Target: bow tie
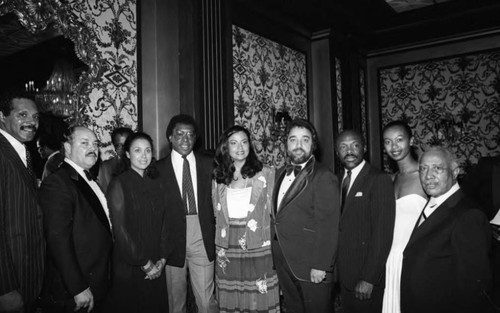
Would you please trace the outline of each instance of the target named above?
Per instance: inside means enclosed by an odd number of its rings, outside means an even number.
[[[301,170],[303,168],[299,165],[288,164],[287,166],[286,164],[286,174],[287,176],[291,174],[293,170],[293,172],[296,177]]]
[[[84,172],[86,176],[86,178],[90,181],[91,181],[95,180],[95,176],[89,171],[88,170],[84,170]]]

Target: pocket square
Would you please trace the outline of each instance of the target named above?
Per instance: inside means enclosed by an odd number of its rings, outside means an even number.
[[[357,192],[355,195],[355,197],[362,197],[363,195],[363,193],[361,192]]]

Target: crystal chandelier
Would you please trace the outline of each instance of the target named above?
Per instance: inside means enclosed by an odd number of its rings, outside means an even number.
[[[72,64],[65,59],[58,59],[55,63],[52,73],[49,78],[45,87],[41,91],[36,94],[35,98],[39,107],[42,112],[51,114],[55,116],[64,117],[70,117],[76,110],[76,101],[73,89],[76,83],[75,75]]]

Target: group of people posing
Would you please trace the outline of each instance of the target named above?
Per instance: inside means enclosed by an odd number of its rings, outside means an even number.
[[[214,158],[193,151],[199,133],[193,117],[181,114],[171,119],[165,132],[173,151],[166,157],[155,162],[153,142],[148,133],[127,131],[113,134],[117,157],[101,164],[98,177],[91,172],[99,157],[99,141],[93,131],[83,126],[72,126],[64,136],[64,159],[57,170],[45,177],[38,189],[25,143],[34,139],[38,125],[38,112],[35,102],[26,95],[16,94],[0,101],[0,312],[32,312],[41,307],[44,312],[186,312],[187,289],[189,283],[199,312],[279,312],[284,308],[286,312],[334,313],[334,286],[338,281],[343,312],[440,312],[487,312],[491,307],[492,273],[490,265],[492,237],[489,219],[462,191],[457,182],[459,163],[450,151],[440,147],[431,148],[417,159],[412,153],[412,133],[402,121],[392,122],[383,129],[383,144],[388,156],[397,163],[398,171],[392,177],[370,165],[364,158],[366,147],[363,137],[357,131],[345,130],[337,136],[335,149],[343,171],[337,176],[315,158],[319,135],[308,120],[296,119],[288,124],[286,135],[287,165],[279,170],[263,164],[254,152],[249,131],[241,126],[230,126],[220,137]]]

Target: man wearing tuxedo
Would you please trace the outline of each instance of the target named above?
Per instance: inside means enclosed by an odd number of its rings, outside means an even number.
[[[24,143],[31,141],[35,136],[39,124],[37,107],[31,96],[21,93],[10,93],[2,96],[0,100],[0,312],[9,312],[16,311],[31,312],[34,308],[34,302],[41,290],[44,270],[45,246],[43,237],[42,214],[37,202],[36,179],[32,168],[30,155]]]
[[[169,309],[171,313],[186,313],[187,275],[188,269],[192,290],[200,313],[212,312],[217,306],[214,297],[214,289],[215,221],[211,198],[211,185],[212,159],[192,151],[197,138],[197,124],[191,116],[182,114],[173,117],[168,124],[166,135],[172,147],[171,154],[157,162],[157,167],[160,173],[160,177],[165,187],[166,215],[168,226],[167,234],[168,249],[165,268],[168,294]]]
[[[492,279],[489,256],[491,241],[491,231],[487,218],[477,205],[467,198],[456,182],[460,169],[456,158],[449,150],[439,147],[433,147],[422,154],[419,160],[420,181],[425,192],[430,197],[417,222],[404,252],[401,281],[401,312],[416,312],[437,313],[488,312],[488,303],[486,295],[491,286]]]
[[[301,313],[326,313],[333,312],[332,289],[332,272],[337,250],[338,226],[340,213],[338,188],[338,181],[331,171],[317,161],[313,155],[317,145],[317,135],[313,125],[306,120],[298,119],[290,122],[287,131],[287,153],[291,164],[278,172],[273,198],[271,237],[272,252],[280,286],[283,294],[286,312]]]
[[[480,204],[480,208],[485,213],[487,218],[490,222],[492,229],[493,238],[492,243],[493,289],[491,293],[491,297],[496,306],[500,308],[500,156],[484,157],[480,159],[477,165],[470,170],[459,184],[466,194]]]
[[[391,247],[395,217],[395,199],[392,181],[388,175],[373,167],[363,159],[366,148],[363,138],[358,132],[351,130],[346,130],[338,136],[336,143],[337,155],[343,167],[341,178],[341,203],[342,212],[340,223],[338,269],[340,283],[342,304],[345,313],[358,312],[381,312],[384,288],[384,282],[385,264]]]
[[[59,169],[43,181],[40,190],[40,202],[44,215],[44,226],[47,243],[48,262],[44,290],[44,298],[49,306],[47,310],[51,312],[69,312],[81,310],[85,311],[102,312],[105,298],[109,287],[110,267],[110,255],[112,244],[111,227],[106,199],[104,194],[88,170],[97,162],[99,142],[93,132],[86,127],[78,126],[69,129],[64,142],[65,159]]]

